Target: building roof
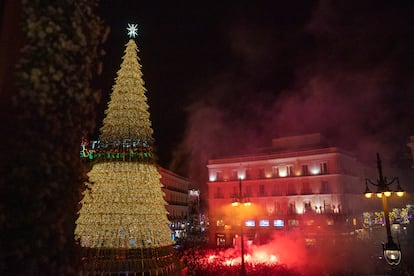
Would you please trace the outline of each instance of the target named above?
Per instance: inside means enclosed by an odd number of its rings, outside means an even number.
[[[346,153],[338,148],[329,146],[325,138],[318,133],[304,135],[276,138],[272,139],[272,146],[267,148],[258,149],[256,152],[244,155],[236,155],[213,159],[209,160],[207,166],[218,164],[229,163],[248,162],[274,159],[291,158],[312,155],[336,153]]]

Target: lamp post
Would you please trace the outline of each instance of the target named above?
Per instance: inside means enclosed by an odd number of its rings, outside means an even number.
[[[388,205],[388,197],[390,197],[393,192],[395,192],[398,197],[402,197],[405,192],[401,187],[399,183],[399,179],[396,177],[389,182],[388,183],[386,177],[383,176],[382,171],[381,160],[378,152],[377,154],[377,165],[379,176],[379,178],[376,183],[367,178],[365,180],[366,188],[364,193],[366,198],[371,198],[373,194],[368,187],[368,183],[373,185],[377,187],[376,196],[382,199],[382,205],[384,214],[386,229],[387,238],[387,242],[383,246],[383,253],[384,257],[389,265],[393,267],[397,266],[401,261],[401,250],[399,245],[394,242],[391,233]],[[397,183],[397,188],[395,191],[392,191],[389,186],[395,182]]]
[[[235,200],[232,202],[232,206],[237,207],[242,206],[240,205],[248,206],[251,204],[247,197],[243,197],[242,192],[242,180],[243,179],[239,178],[239,192],[238,196],[235,196]],[[243,219],[241,219],[240,228],[241,248],[241,270],[240,274],[241,276],[245,276],[246,274],[245,264],[244,259],[244,242],[243,223]]]

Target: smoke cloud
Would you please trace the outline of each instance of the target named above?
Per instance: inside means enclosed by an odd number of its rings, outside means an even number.
[[[193,91],[196,96],[186,110],[189,119],[183,141],[173,154],[172,168],[177,168],[186,161],[190,178],[199,180],[202,185],[201,189],[206,191],[207,170],[205,165],[209,159],[232,154],[248,153],[256,148],[269,146],[273,137],[319,132],[329,139],[332,145],[348,150],[362,161],[374,162],[376,151],[391,159],[405,149],[410,135],[414,135],[413,82],[411,78],[414,63],[412,29],[414,19],[410,14],[414,4],[393,5],[389,3],[336,3],[329,1],[318,1],[317,5],[304,7],[308,11],[300,13],[301,19],[275,18],[274,9],[265,13],[264,8],[261,17],[256,17],[259,10],[242,7],[229,14],[222,30],[226,46],[230,53],[222,70],[212,77],[200,83]]]

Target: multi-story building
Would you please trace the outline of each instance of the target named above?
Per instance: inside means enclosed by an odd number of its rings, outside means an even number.
[[[187,178],[178,175],[173,172],[158,166],[158,171],[161,176],[161,182],[164,186],[162,190],[166,196],[164,197],[168,204],[166,208],[168,212],[168,218],[171,223],[170,227],[173,232],[172,235],[172,239],[176,240],[180,239],[185,238],[189,221],[189,192],[191,184]]]
[[[260,241],[270,236],[271,232],[299,227],[316,228],[350,225],[355,224],[355,219],[351,216],[358,213],[364,208],[361,203],[364,179],[362,176],[364,172],[362,165],[351,155],[335,147],[329,146],[320,134],[306,135],[272,139],[272,147],[250,155],[228,157],[210,160],[207,165],[209,178],[208,185],[208,192],[210,223],[209,241],[218,246],[230,246],[234,244],[234,238],[240,228],[240,222],[244,226],[246,235],[252,240]],[[232,201],[250,201],[250,206],[245,206],[241,204],[236,208],[232,206]]]

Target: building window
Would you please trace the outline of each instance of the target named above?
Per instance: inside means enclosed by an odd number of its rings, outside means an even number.
[[[328,173],[327,169],[327,165],[324,161],[323,163],[320,163],[320,173],[322,174],[326,174]]]
[[[246,169],[246,179],[252,179],[252,170],[250,169]]]
[[[332,212],[332,208],[330,203],[326,203],[324,199],[323,204],[323,211],[326,213],[330,213]]]
[[[302,194],[306,195],[311,194],[312,194],[312,193],[309,182],[303,182],[302,185]]]
[[[304,209],[305,213],[308,213],[313,212],[312,205],[311,207],[311,203],[309,200],[308,202],[304,202]]]
[[[259,171],[259,178],[265,178],[265,169],[264,168],[260,168]]]
[[[308,165],[302,165],[301,170],[301,175],[305,176],[309,175]]]
[[[252,195],[251,190],[251,186],[250,185],[246,187],[246,189],[245,196],[250,197],[251,197],[251,193]]]
[[[289,176],[293,176],[294,175],[293,170],[293,166],[292,165],[288,165],[287,168],[287,175]]]
[[[288,195],[297,195],[296,187],[294,183],[289,183],[288,186]]]
[[[277,167],[272,167],[272,176],[275,177],[279,177],[279,168]]]
[[[293,203],[289,203],[289,214],[294,214],[298,213],[296,211],[296,205],[294,201]]]
[[[217,172],[216,173],[216,181],[223,181],[223,172],[219,171]]]
[[[288,220],[288,223],[289,227],[295,227],[299,226],[299,221],[294,219],[290,220]]]
[[[216,237],[216,245],[219,247],[224,247],[226,245],[226,241],[225,236],[224,234],[217,234]]]
[[[293,166],[291,165],[286,165],[288,166],[283,166],[279,167],[278,172],[280,177],[292,176],[294,175],[293,170]]]
[[[272,196],[281,196],[282,194],[281,190],[281,186],[276,184],[277,185],[274,185],[272,192]]]
[[[265,187],[262,183],[260,186],[259,184],[259,196],[265,196],[266,195],[265,192]]]
[[[237,170],[233,170],[232,172],[231,179],[234,180],[238,180],[239,179],[238,175],[238,171]]]
[[[288,165],[290,166],[287,166],[288,176],[294,176],[293,170],[293,166],[292,165]]]
[[[239,198],[239,188],[235,186],[233,186],[232,197],[232,198],[237,199]]]
[[[275,213],[279,215],[282,214],[282,210],[280,202],[275,202]]]
[[[320,193],[323,194],[328,194],[330,192],[329,185],[328,181],[321,181],[321,188]]]

